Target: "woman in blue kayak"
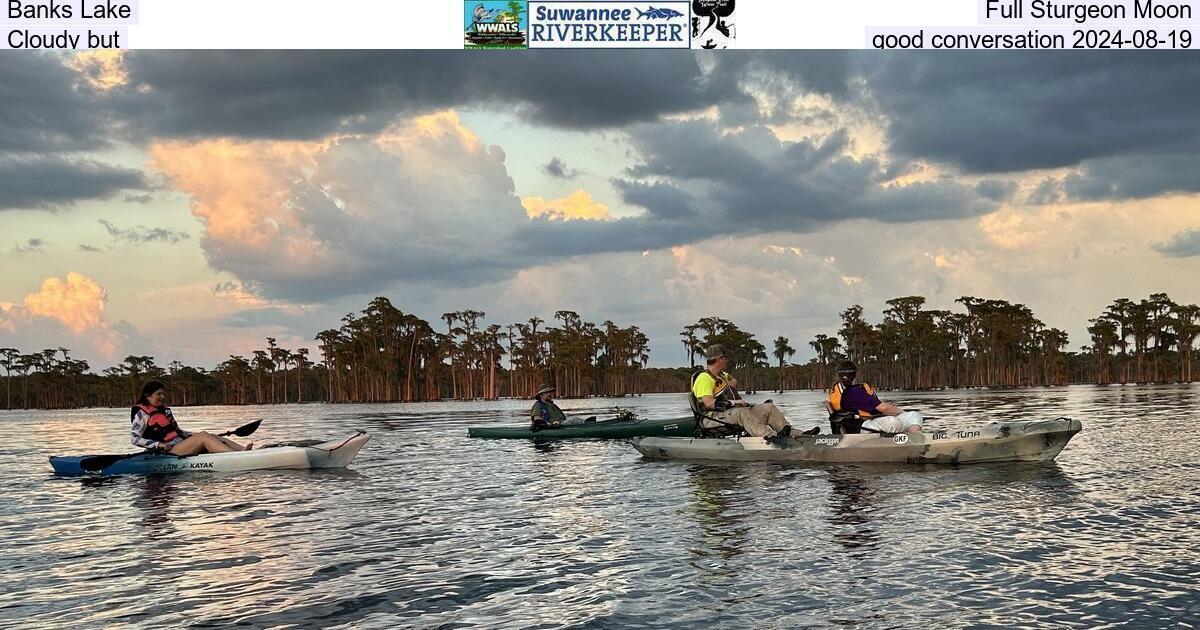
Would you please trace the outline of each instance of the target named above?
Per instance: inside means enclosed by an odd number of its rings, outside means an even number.
[[[216,453],[249,450],[253,447],[252,443],[245,446],[219,436],[205,432],[189,433],[178,426],[169,407],[165,406],[165,386],[159,381],[150,381],[143,386],[137,404],[131,408],[131,442],[136,446],[147,449],[158,449],[174,455],[189,455],[203,453]]]

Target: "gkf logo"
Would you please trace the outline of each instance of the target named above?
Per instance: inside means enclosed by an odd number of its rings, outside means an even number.
[[[529,48],[689,48],[691,44],[691,3],[685,0],[665,0],[654,2],[529,0]]]

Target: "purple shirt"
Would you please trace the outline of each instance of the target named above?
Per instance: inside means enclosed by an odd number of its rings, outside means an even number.
[[[841,400],[841,406],[843,410],[864,411],[874,415],[879,413],[877,408],[881,403],[880,399],[876,396],[868,393],[864,387],[860,384],[855,384],[845,390],[842,395]]]

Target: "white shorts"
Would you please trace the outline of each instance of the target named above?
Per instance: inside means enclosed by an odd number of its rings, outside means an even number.
[[[923,424],[923,418],[917,411],[907,411],[895,416],[885,416],[864,421],[862,425],[865,428],[890,433],[902,433],[907,431],[909,427],[914,426],[921,427]]]

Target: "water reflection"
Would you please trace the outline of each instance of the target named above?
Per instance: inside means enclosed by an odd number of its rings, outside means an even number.
[[[837,624],[884,626],[1067,625],[1170,627],[1196,619],[1195,577],[1200,574],[1199,440],[1195,425],[1200,386],[1104,387],[888,393],[902,404],[921,409],[940,429],[1073,415],[1086,425],[1056,462],[965,466],[707,465],[645,461],[626,444],[617,441],[547,442],[468,439],[467,425],[523,423],[528,400],[400,405],[280,405],[258,408],[210,407],[181,410],[196,426],[238,426],[248,416],[265,418],[256,438],[275,440],[333,437],[363,425],[377,434],[348,471],[268,471],[250,474],[71,480],[50,477],[45,459],[71,440],[51,440],[0,450],[0,531],[7,545],[0,580],[0,624],[29,627],[210,625],[380,627],[807,627]],[[0,443],[23,445],[31,422],[53,435],[79,436],[78,452],[123,452],[129,447],[126,409],[0,413]],[[798,425],[825,424],[820,392],[790,392],[773,396]],[[644,417],[678,416],[681,401],[678,395],[622,400]],[[145,545],[162,546],[165,538],[183,547],[177,559],[145,561]],[[571,415],[601,415],[604,400],[561,401]]]
[[[176,530],[171,520],[170,513],[174,496],[177,491],[176,480],[173,475],[150,475],[133,481],[137,491],[137,495],[133,502],[135,507],[141,511],[142,515],[140,522],[146,536],[153,541],[168,541],[176,538]]]
[[[867,474],[862,468],[855,466],[830,467],[827,477],[831,490],[829,497],[829,522],[834,540],[848,550],[869,551],[879,547],[879,535],[872,524],[872,520],[879,479],[876,475]]]
[[[566,443],[560,440],[554,440],[535,438],[528,442],[534,450],[546,454],[550,454],[562,448]]]
[[[698,559],[716,555],[728,561],[739,555],[747,544],[749,528],[743,516],[736,508],[736,498],[746,482],[746,475],[734,467],[701,465],[688,468],[687,481],[694,499],[690,506],[698,527],[698,544],[690,549]]]

